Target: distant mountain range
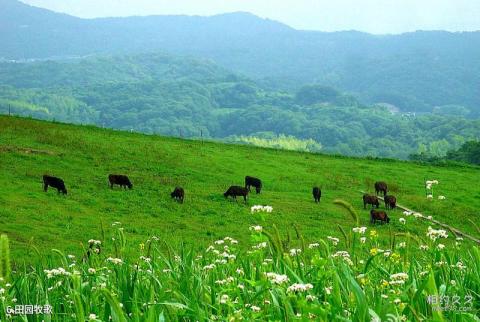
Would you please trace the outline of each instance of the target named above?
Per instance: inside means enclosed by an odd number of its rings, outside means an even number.
[[[7,60],[59,58],[97,54],[112,54],[162,52],[200,57],[210,59],[226,68],[254,79],[263,87],[269,89],[295,90],[306,83],[316,83],[333,87],[351,93],[365,103],[389,103],[404,111],[432,111],[436,106],[457,105],[472,111],[480,111],[480,32],[453,33],[441,31],[421,31],[407,34],[378,36],[353,31],[328,33],[296,30],[278,22],[260,18],[248,13],[233,13],[209,17],[189,16],[159,16],[114,18],[82,19],[30,6],[15,0],[0,0],[0,57]]]

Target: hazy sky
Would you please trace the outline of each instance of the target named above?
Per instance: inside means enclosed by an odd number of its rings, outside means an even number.
[[[280,21],[298,29],[321,30],[321,31],[356,30],[379,34],[390,33],[398,33],[417,30],[439,30],[462,31],[480,30],[480,0],[315,0],[173,0],[21,0],[36,6],[43,7],[81,17],[127,16],[134,15],[171,14],[204,15],[211,15],[228,12],[241,11],[250,12],[262,17]]]

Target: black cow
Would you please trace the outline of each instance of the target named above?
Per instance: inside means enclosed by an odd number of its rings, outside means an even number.
[[[363,197],[364,209],[366,209],[366,205],[369,204],[373,206],[376,206],[376,208],[379,208],[379,200],[377,196],[376,196],[365,194]]]
[[[379,181],[380,182],[375,182],[375,187],[376,195],[377,195],[381,192],[383,192],[383,195],[386,196],[387,194],[387,184],[385,182]]]
[[[316,203],[320,202],[321,194],[321,189],[318,187],[313,187],[312,193],[315,201]]]
[[[171,198],[173,198],[183,204],[184,198],[185,193],[183,188],[181,187],[176,187],[172,193],[171,194]]]
[[[396,208],[396,203],[397,201],[395,196],[392,195],[388,195],[384,197],[384,200],[386,209],[392,209]]]
[[[58,193],[62,192],[65,196],[67,194],[67,190],[66,188],[63,180],[59,178],[47,175],[44,175],[43,178],[44,187],[44,191],[47,192],[49,186],[56,188]]]
[[[110,174],[108,178],[109,180],[110,186],[113,190],[113,186],[115,185],[119,185],[122,187],[131,189],[134,187],[133,186],[129,179],[126,175],[118,175]]]
[[[372,209],[370,212],[370,222],[374,224],[378,220],[382,222],[383,223],[388,223],[390,222],[390,218],[388,216],[385,211],[381,211]]]
[[[245,188],[247,188],[249,192],[251,191],[250,188],[252,186],[256,188],[256,192],[258,195],[261,191],[262,185],[262,181],[259,179],[254,177],[246,176],[245,179]]]
[[[232,186],[224,193],[224,197],[227,198],[230,196],[234,199],[236,200],[236,197],[239,196],[243,196],[245,202],[245,204],[247,200],[248,190],[247,188],[239,186]]]

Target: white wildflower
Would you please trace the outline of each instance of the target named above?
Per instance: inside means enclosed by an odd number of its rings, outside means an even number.
[[[269,206],[255,205],[251,207],[251,213],[260,212],[264,212],[271,213],[273,211],[273,207]]]
[[[436,230],[429,226],[426,234],[430,239],[434,241],[439,238],[448,238],[448,235],[446,231],[441,229]]]
[[[256,306],[252,306],[250,307],[252,311],[257,312],[258,312],[262,309],[260,307]]]
[[[335,246],[339,243],[339,239],[334,237],[328,236],[327,235],[327,239],[331,241],[334,246]]]
[[[251,247],[254,249],[262,249],[267,247],[267,242],[262,242],[254,246]]]
[[[290,249],[289,253],[291,257],[292,256],[293,257],[299,255],[301,253],[301,249]]]
[[[287,275],[274,273],[275,272],[269,272],[265,273],[266,277],[274,284],[282,284],[288,282],[289,279]]]
[[[316,300],[317,298],[316,296],[308,294],[306,297],[306,299],[308,302],[312,302]]]
[[[220,301],[221,304],[226,304],[228,301],[229,300],[229,296],[225,294],[221,296]]]
[[[313,285],[309,283],[307,284],[296,283],[294,284],[293,284],[287,288],[287,292],[291,292],[295,293],[300,292],[305,292],[309,290],[313,289]]]
[[[402,273],[398,273],[390,275],[390,281],[389,283],[393,285],[398,284],[404,284],[406,280],[408,280],[409,277],[408,274],[401,272]]]
[[[413,213],[413,216],[416,218],[423,218],[423,215],[421,213],[415,212],[417,213]]]
[[[114,258],[111,257],[107,258],[107,260],[108,261],[116,265],[120,265],[123,264],[123,260],[119,258]]]
[[[368,227],[355,227],[351,230],[353,230],[353,232],[363,234],[366,232],[367,228]]]
[[[255,225],[257,226],[252,226],[249,228],[251,232],[252,231],[257,232],[261,232],[263,231],[263,227],[259,225]]]
[[[210,264],[205,266],[204,265],[203,270],[208,270],[206,271],[214,269],[216,266],[215,264]]]

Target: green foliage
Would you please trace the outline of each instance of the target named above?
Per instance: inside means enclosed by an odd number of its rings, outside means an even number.
[[[480,141],[470,141],[463,144],[459,149],[455,151],[451,151],[447,153],[446,158],[448,160],[458,161],[478,165],[480,165]]]
[[[11,269],[10,258],[10,254],[9,241],[7,235],[3,234],[0,237],[0,278],[4,281],[8,281],[10,277]]]
[[[336,90],[332,88],[327,86],[317,85],[308,85],[310,86],[305,86],[300,89],[296,94],[296,100],[299,105],[311,105],[319,103],[334,103],[341,94]]]
[[[233,74],[208,61],[157,54],[145,54],[131,56],[95,57],[65,62],[0,63],[0,113],[10,113],[44,119],[85,124],[89,124],[118,129],[185,137],[204,137],[230,141],[242,137],[241,141],[255,141],[263,146],[286,146],[293,145],[295,149],[318,151],[320,143],[324,152],[358,156],[389,157],[406,159],[410,154],[421,153],[441,157],[449,150],[457,148],[466,141],[480,137],[480,121],[467,119],[442,113],[418,115],[393,114],[382,106],[364,107],[351,96],[322,85],[303,86],[295,95],[290,93],[263,89],[254,81]],[[276,142],[282,134],[286,136],[289,142]]]
[[[250,233],[253,242],[244,244],[229,236],[214,241],[206,248],[195,250],[184,245],[165,248],[162,242],[153,236],[144,241],[150,248],[135,249],[132,258],[112,257],[111,247],[99,254],[92,254],[88,262],[72,256],[61,258],[60,263],[45,254],[44,263],[11,273],[12,284],[1,284],[0,316],[4,319],[11,318],[5,314],[8,307],[33,303],[51,303],[53,315],[39,314],[28,316],[31,321],[51,320],[56,321],[138,321],[243,320],[273,320],[366,321],[371,319],[390,320],[476,321],[480,308],[477,302],[480,282],[479,268],[480,254],[478,247],[473,245],[460,254],[458,246],[440,248],[440,241],[428,240],[428,249],[415,254],[405,251],[410,245],[410,240],[403,241],[404,247],[393,250],[385,242],[377,239],[375,229],[354,233],[352,245],[328,244],[322,239],[303,248],[295,241],[291,249],[279,249],[274,237],[261,238],[278,234],[274,227],[261,227],[268,231]],[[456,298],[457,308],[451,308],[442,313],[439,309],[445,307],[444,300]],[[117,243],[116,238],[108,238],[102,247]],[[108,229],[108,235],[115,236],[118,228]]]
[[[320,152],[322,147],[320,143],[318,143],[312,139],[308,139],[304,140],[298,139],[292,136],[288,136],[281,134],[279,135],[268,135],[267,137],[245,136],[236,136],[230,137],[226,139],[227,142],[231,142],[251,145],[260,147],[280,149],[289,150],[301,151],[306,152]]]
[[[428,152],[423,150],[421,153],[409,155],[411,160],[434,163],[457,162],[466,163],[476,165],[480,165],[480,141],[468,141],[463,144],[458,150],[451,150],[446,153],[440,153],[434,154],[431,150]],[[443,151],[448,146],[447,142],[443,142]]]

